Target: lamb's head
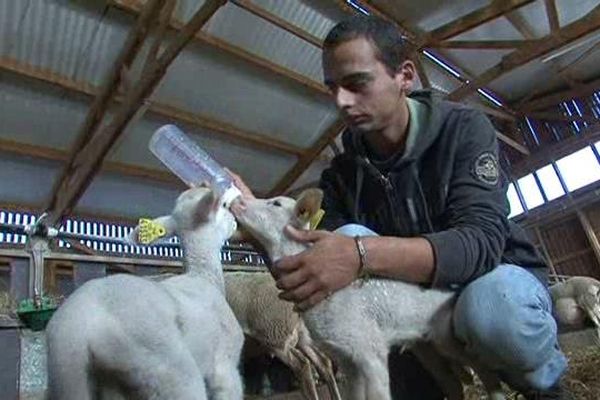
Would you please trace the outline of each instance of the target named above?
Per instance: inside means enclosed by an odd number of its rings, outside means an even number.
[[[248,199],[234,202],[231,208],[236,218],[245,231],[256,240],[273,256],[273,249],[290,240],[283,230],[287,224],[299,229],[307,229],[312,217],[319,211],[323,195],[322,191],[318,189],[307,189],[295,200],[289,197],[281,196],[268,199]]]
[[[138,225],[130,235],[129,239],[135,243],[149,244],[159,239],[177,234],[178,236],[193,234],[200,231],[209,232],[212,238],[217,241],[222,242],[232,237],[236,231],[237,225],[235,218],[222,201],[214,195],[213,191],[206,187],[194,187],[180,194],[170,215],[162,216],[154,219],[147,224],[161,231],[159,235],[144,235],[144,228]]]

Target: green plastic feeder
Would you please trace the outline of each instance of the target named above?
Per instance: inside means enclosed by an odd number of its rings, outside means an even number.
[[[33,331],[40,331],[44,329],[57,308],[57,306],[52,299],[46,297],[42,297],[40,306],[37,308],[33,299],[25,299],[21,301],[17,310],[17,314],[25,326]]]

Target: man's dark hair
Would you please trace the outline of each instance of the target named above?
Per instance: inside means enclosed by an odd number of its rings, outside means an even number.
[[[395,74],[398,70],[402,62],[410,58],[412,54],[412,47],[393,24],[377,17],[358,14],[340,22],[332,28],[325,39],[323,46],[324,51],[330,50],[345,42],[361,37],[368,39],[374,45],[377,59],[382,62],[391,74]]]

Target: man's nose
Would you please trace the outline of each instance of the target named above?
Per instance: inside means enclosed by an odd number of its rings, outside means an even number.
[[[336,106],[341,110],[343,110],[353,106],[354,104],[354,94],[349,91],[342,88],[338,88],[335,94],[335,98]]]

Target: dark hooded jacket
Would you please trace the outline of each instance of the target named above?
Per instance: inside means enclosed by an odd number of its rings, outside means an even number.
[[[546,284],[547,267],[520,227],[508,219],[509,205],[506,195],[507,181],[498,164],[498,145],[494,129],[489,120],[481,113],[463,105],[442,100],[428,91],[418,91],[411,94],[410,98],[419,102],[424,115],[414,136],[409,135],[405,151],[386,160],[378,160],[370,154],[361,136],[347,130],[343,135],[344,152],[333,160],[330,168],[323,172],[320,185],[324,192],[323,207],[326,213],[319,228],[331,230],[348,223],[356,223],[364,225],[381,235],[404,237],[423,237],[431,243],[435,258],[435,270],[433,286],[459,288],[496,267],[500,262],[523,266]]]

